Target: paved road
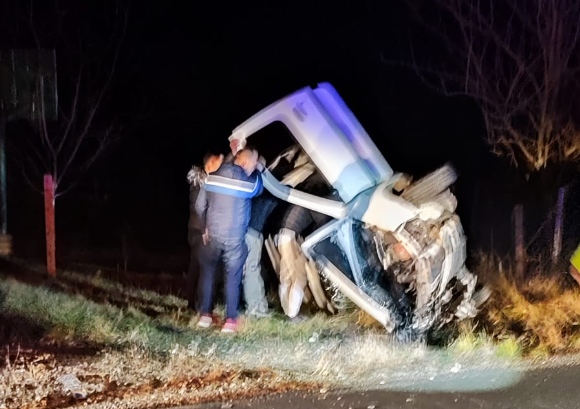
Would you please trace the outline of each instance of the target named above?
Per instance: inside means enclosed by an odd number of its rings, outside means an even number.
[[[378,390],[361,392],[345,391],[332,391],[314,394],[288,394],[247,401],[190,406],[182,409],[240,409],[244,408],[263,409],[307,409],[311,408],[334,409],[342,408],[349,409],[433,409],[438,408],[447,409],[580,409],[580,366],[566,367],[537,370],[525,373],[490,370],[486,372],[479,371],[471,374],[459,373],[437,379],[429,379],[406,385],[402,382],[390,386],[391,390]]]

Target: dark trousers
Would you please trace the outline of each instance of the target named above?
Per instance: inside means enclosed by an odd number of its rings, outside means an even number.
[[[211,313],[213,305],[212,306],[213,291],[218,270],[217,268],[220,258],[223,263],[225,275],[225,289],[226,319],[237,319],[243,272],[243,268],[248,252],[244,237],[223,239],[212,237],[208,243],[200,249],[200,266],[201,264],[199,287],[198,292],[200,312],[203,314],[207,314]]]

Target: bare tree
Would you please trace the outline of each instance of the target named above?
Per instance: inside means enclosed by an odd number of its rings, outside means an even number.
[[[580,159],[580,134],[575,116],[578,105],[580,62],[579,38],[580,30],[580,3],[574,0],[530,0],[517,2],[508,0],[435,0],[429,3],[430,8],[423,2],[411,1],[414,11],[427,28],[440,39],[446,54],[426,64],[413,53],[413,65],[420,77],[428,84],[447,95],[465,95],[475,100],[481,109],[487,130],[487,140],[496,154],[508,156],[516,166],[523,165],[534,172],[550,164]]]
[[[115,1],[106,19],[113,22],[99,32],[107,32],[107,38],[88,38],[87,30],[79,26],[84,23],[82,12],[68,16],[59,7],[59,2],[54,2],[52,11],[43,13],[42,17],[37,17],[32,1],[28,9],[28,21],[36,49],[40,52],[51,48],[55,50],[58,62],[59,96],[58,119],[50,122],[47,113],[46,94],[49,87],[56,88],[56,84],[48,84],[53,78],[44,74],[40,66],[35,87],[33,106],[33,136],[27,140],[27,144],[15,150],[20,153],[18,160],[25,180],[38,191],[42,191],[42,174],[51,174],[55,186],[55,198],[67,192],[79,183],[85,173],[119,134],[119,124],[115,119],[99,117],[116,72],[121,49],[127,26],[128,8]],[[39,32],[45,26],[48,32]],[[92,46],[91,43],[98,43],[99,47]],[[71,45],[70,37],[75,39]]]
[[[118,64],[121,48],[127,27],[128,7],[119,0],[106,0],[92,4],[74,1],[70,3],[53,0],[36,3],[32,0],[26,6],[18,7],[12,15],[21,17],[19,23],[26,22],[30,33],[27,40],[20,32],[18,41],[34,45],[32,51],[20,50],[19,54],[24,61],[15,69],[20,73],[31,71],[34,79],[30,88],[22,91],[31,101],[22,105],[30,112],[25,116],[32,121],[32,136],[18,141],[11,151],[15,157],[25,179],[36,190],[44,193],[47,261],[47,270],[50,276],[56,276],[54,207],[56,197],[67,192],[81,181],[83,175],[117,136],[118,128],[110,113],[102,116]],[[59,96],[58,103],[49,104],[47,94]],[[56,85],[55,65],[58,65],[58,94]],[[57,115],[49,115],[48,111],[51,107],[58,111]],[[35,58],[28,58],[28,53],[36,54]]]
[[[408,0],[418,18],[440,42],[447,54],[428,64],[418,60],[414,52],[412,66],[423,81],[446,95],[462,95],[471,98],[478,104],[485,122],[488,142],[495,154],[508,157],[515,166],[523,165],[528,171],[539,171],[551,164],[561,164],[578,161],[580,157],[580,133],[578,117],[580,82],[580,2],[573,0],[528,0],[519,2],[507,0],[436,0],[429,2]],[[556,204],[552,258],[555,264],[560,256],[564,213],[564,202],[567,186],[561,186]],[[524,270],[525,248],[523,233],[523,206],[519,205],[514,208],[517,274],[521,276]]]

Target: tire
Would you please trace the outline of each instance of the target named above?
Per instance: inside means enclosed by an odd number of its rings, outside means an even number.
[[[444,191],[457,180],[457,174],[453,167],[449,164],[445,164],[445,165],[433,172],[420,179],[404,190],[401,197],[415,205],[423,203],[436,196]]]

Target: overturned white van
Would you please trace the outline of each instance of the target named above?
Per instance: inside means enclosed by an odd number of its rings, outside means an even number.
[[[465,268],[466,241],[459,218],[456,214],[456,199],[449,189],[457,178],[452,166],[446,165],[414,183],[408,175],[395,173],[357,119],[331,84],[322,82],[315,88],[305,87],[268,106],[234,129],[229,141],[236,139],[242,145],[259,130],[277,121],[284,123],[308,160],[296,172],[315,169],[320,172],[336,192],[337,199],[324,198],[295,189],[292,175],[279,182],[267,169],[263,175],[265,188],[279,199],[328,215],[332,220],[299,242],[311,270],[313,265],[321,276],[308,274],[308,283],[312,293],[323,287],[326,294],[315,297],[319,306],[327,305],[332,312],[339,303],[331,300],[346,296],[403,341],[423,338],[432,330],[454,319],[462,319],[476,316],[479,306],[490,296],[487,289],[476,291],[477,278]],[[266,244],[275,269],[280,258],[271,238]],[[326,296],[330,303],[319,302],[320,296]],[[270,165],[270,169],[279,162],[275,159]]]

